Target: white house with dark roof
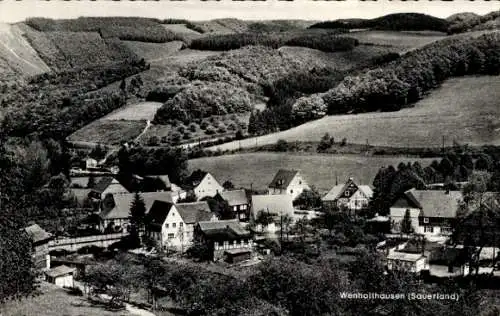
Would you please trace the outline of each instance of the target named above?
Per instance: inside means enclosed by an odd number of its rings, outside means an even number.
[[[405,192],[402,196],[398,198],[390,208],[390,215],[393,231],[400,232],[400,227],[407,210],[409,211],[412,224],[415,232],[429,236],[442,235],[447,235],[451,233],[458,209],[463,201],[463,197],[461,191],[425,190],[420,190],[412,189]]]
[[[201,221],[217,221],[218,219],[215,213],[211,211],[207,202],[181,203],[177,204],[161,201],[154,201],[147,216],[146,234],[152,238],[160,249],[173,248],[184,251],[192,244],[193,238],[194,225]]]
[[[344,184],[336,185],[322,198],[323,203],[334,206],[339,207],[345,208],[350,211],[358,211],[367,208],[369,202],[373,195],[373,191],[369,185],[360,185],[356,184],[353,178],[349,178]]]
[[[123,194],[116,194],[110,195],[101,201],[101,211],[99,215],[101,222],[101,230],[105,230],[111,223],[115,227],[121,227],[121,229],[126,230],[129,224],[130,210],[132,203],[134,199],[135,193],[125,193]],[[162,191],[158,192],[150,192],[138,193],[144,201],[146,209],[146,214],[147,214],[156,200],[172,203],[176,202],[178,197],[172,191]]]
[[[225,200],[229,205],[235,214],[236,218],[242,221],[247,221],[249,218],[250,212],[250,205],[248,197],[244,189],[237,190],[225,191],[219,192],[214,198],[219,198]]]
[[[219,184],[219,183],[210,173],[199,170],[195,170],[190,176],[187,180],[187,184],[188,190],[192,191],[199,200],[205,197],[213,197],[218,193],[224,190],[223,186]]]
[[[268,194],[271,195],[283,194],[290,195],[293,200],[299,196],[303,191],[310,188],[305,180],[298,170],[294,170],[280,169],[275,176],[271,182],[268,187]]]
[[[255,221],[259,217],[259,213],[262,212],[266,213],[270,215],[274,218],[274,223],[267,225],[267,227],[262,227],[261,224],[258,224],[256,229],[261,231],[265,231],[271,233],[275,232],[279,229],[276,224],[278,224],[281,216],[287,216],[293,219],[295,210],[293,206],[293,199],[291,195],[279,194],[273,195],[252,195],[251,214],[252,220]]]

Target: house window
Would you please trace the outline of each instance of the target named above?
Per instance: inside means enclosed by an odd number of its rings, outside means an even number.
[[[293,194],[293,190],[289,190],[291,191],[289,192]]]
[[[427,233],[433,233],[434,230],[432,229],[435,227],[429,226],[425,226],[424,228],[424,232]]]
[[[424,218],[423,221],[425,223],[429,223],[429,218]]]
[[[180,227],[183,227],[183,223],[181,221],[179,224]]]
[[[241,205],[240,208],[242,210],[246,210],[247,209],[247,205]]]
[[[172,223],[172,227],[175,228],[176,228],[176,223]]]
[[[302,183],[302,181],[299,181],[299,185],[303,184]]]
[[[167,228],[169,228],[169,224],[167,223],[165,223],[165,228],[169,229]]]
[[[168,235],[168,239],[173,239],[175,237],[174,233],[169,233]]]

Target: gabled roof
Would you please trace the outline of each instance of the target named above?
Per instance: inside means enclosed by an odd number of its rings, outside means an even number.
[[[250,232],[246,230],[239,224],[238,220],[223,220],[219,221],[203,221],[198,223],[200,230],[205,236],[207,238],[214,241],[222,241],[237,240],[242,238],[246,238],[250,237]]]
[[[45,241],[51,238],[52,236],[51,234],[47,232],[43,229],[37,224],[34,224],[24,228],[24,230],[32,240],[33,243],[37,243],[40,242]]]
[[[161,231],[161,228],[174,204],[168,202],[160,201],[154,201],[154,202],[147,216],[148,227],[149,226],[151,230],[157,231]]]
[[[256,217],[259,211],[263,211],[268,212],[275,215],[283,215],[287,214],[293,217],[294,209],[293,204],[293,200],[292,196],[283,194],[281,195],[252,195],[252,212]]]
[[[101,193],[105,191],[106,189],[112,185],[118,185],[122,186],[120,182],[113,177],[109,176],[105,176],[100,179],[92,189],[97,192]]]
[[[126,193],[122,194],[113,194],[114,207],[107,209],[103,209],[100,214],[100,217],[104,219],[125,218],[129,217],[130,208],[134,199],[135,193]],[[173,198],[172,196],[174,193],[170,191],[163,191],[159,192],[150,192],[138,193],[143,198],[145,205],[147,214],[149,212],[153,204],[156,200],[166,202],[173,203]]]
[[[294,178],[299,172],[298,170],[294,170],[280,169],[275,176],[269,185],[269,188],[280,189],[286,189]]]
[[[411,262],[415,262],[423,258],[426,258],[420,253],[409,253],[397,251],[392,251],[387,255],[387,259],[390,260],[397,260]]]
[[[175,205],[176,208],[183,220],[187,224],[193,224],[202,221],[209,221],[216,214],[212,212],[207,202],[205,201],[200,202],[184,203],[180,203]]]
[[[53,278],[56,277],[63,276],[72,273],[76,271],[76,268],[71,268],[65,265],[61,265],[51,269],[50,270],[45,272],[46,275]]]
[[[428,217],[454,218],[459,207],[463,199],[462,193],[459,191],[427,190],[420,190],[412,189],[405,192],[404,194],[410,206],[421,209],[421,216]]]
[[[354,186],[358,189],[356,191],[351,193],[354,194],[358,190],[362,192],[367,198],[371,198],[373,196],[373,192],[372,188],[368,185],[357,185],[352,178],[349,178],[344,184],[336,185],[321,199],[324,201],[334,201],[340,198],[345,191],[349,186]]]
[[[209,172],[207,172],[200,170],[194,170],[191,175],[187,178],[186,182],[187,186],[191,187],[195,187],[198,186],[208,173]]]
[[[249,204],[249,203],[245,190],[242,189],[240,190],[225,191],[219,192],[219,194],[222,198],[228,202],[229,206],[233,206],[240,205]]]

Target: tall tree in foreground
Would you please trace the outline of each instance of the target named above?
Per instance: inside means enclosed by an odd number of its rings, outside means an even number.
[[[414,232],[414,228],[413,228],[409,209],[407,209],[405,213],[404,217],[401,223],[401,232],[405,234],[410,234]]]
[[[144,229],[146,210],[145,202],[144,201],[140,194],[136,192],[134,196],[134,200],[132,202],[130,210],[130,224],[131,228],[130,233],[131,241],[136,245],[140,245],[140,234]]]

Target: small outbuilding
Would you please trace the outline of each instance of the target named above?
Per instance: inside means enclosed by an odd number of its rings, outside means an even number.
[[[61,265],[49,270],[45,272],[46,278],[47,281],[61,287],[74,287],[74,275],[77,268],[72,268],[65,265]]]

